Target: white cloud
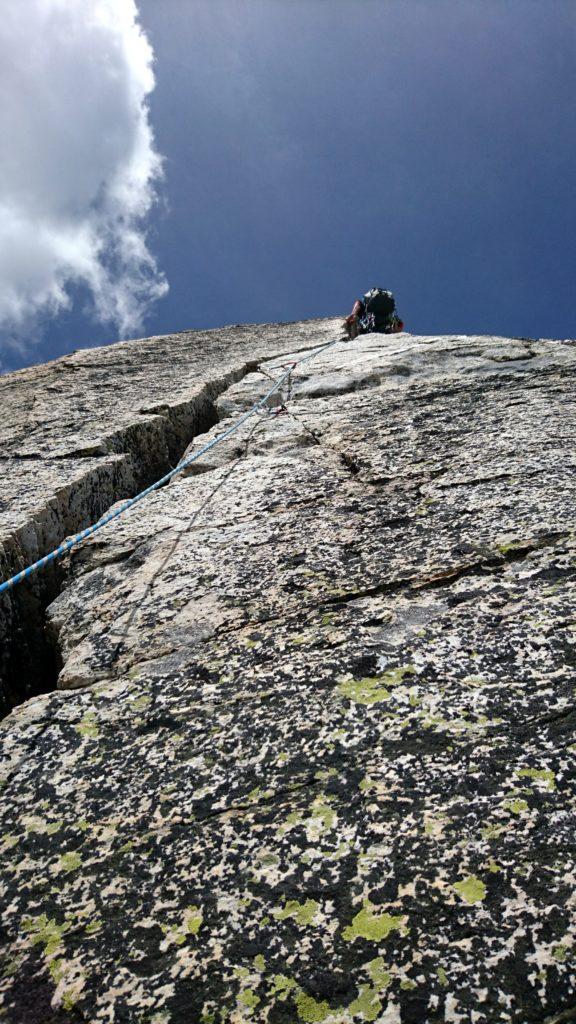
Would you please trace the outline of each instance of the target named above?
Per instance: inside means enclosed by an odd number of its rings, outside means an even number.
[[[97,319],[115,324],[123,337],[138,330],[151,303],[164,295],[168,287],[146,244],[144,224],[155,198],[155,186],[161,175],[161,160],[155,149],[146,100],[154,85],[152,49],[137,20],[138,12],[134,0],[21,0],[3,4],[0,22],[0,304],[0,329],[4,335],[19,333],[44,314],[54,314],[70,305],[69,286],[81,284],[90,290]]]

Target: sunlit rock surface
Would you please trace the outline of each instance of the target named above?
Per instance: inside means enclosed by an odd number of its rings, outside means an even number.
[[[371,335],[331,348],[294,372],[280,396],[190,471],[133,509],[74,555],[61,592],[48,609],[48,628],[62,660],[58,691],[26,701],[4,721],[1,862],[4,945],[0,1005],[8,1024],[298,1022],[407,1024],[570,1021],[576,1005],[576,708],[575,347],[571,342]],[[339,333],[337,320],[277,327],[231,328],[213,377],[235,371],[236,381],[210,395],[222,422],[191,442],[188,456],[232,423],[264,392],[290,359],[290,330],[297,356]],[[130,422],[134,393],[125,387],[133,360],[143,387],[159,387],[168,410],[182,399],[161,382],[182,339],[123,345],[121,368],[106,375],[120,401],[98,425],[88,386],[87,445]],[[57,393],[39,395],[62,450],[75,449]],[[19,517],[16,495],[2,515],[8,526]],[[145,344],[152,358],[153,372],[138,364]],[[126,497],[121,479],[112,498]]]
[[[333,336],[338,321],[325,320],[260,326],[239,326],[213,331],[189,332],[76,352],[56,361],[0,377],[0,398],[3,414],[0,432],[0,576],[6,579],[52,550],[67,536],[95,522],[117,498],[131,496],[175,466],[190,438],[216,422],[215,399],[223,390],[257,364],[259,358],[307,345],[311,330],[318,338]],[[15,703],[46,688],[52,665],[43,674],[38,665],[51,659],[43,647],[43,610],[58,590],[62,579],[58,563],[52,563],[23,590],[14,591],[9,601],[0,599],[0,717]]]

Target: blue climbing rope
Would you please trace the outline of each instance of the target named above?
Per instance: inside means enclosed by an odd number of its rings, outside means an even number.
[[[74,547],[98,531],[180,473],[210,450],[236,432],[244,422],[266,404],[269,398],[277,392],[293,372],[295,366],[304,364],[343,339],[337,338],[319,347],[306,356],[291,362],[286,370],[266,393],[229,428],[214,438],[195,453],[137,495],[123,503],[114,510],[106,514],[95,523],[63,542],[60,546],[9,579],[0,584],[0,594],[6,592],[25,579],[68,552]]]

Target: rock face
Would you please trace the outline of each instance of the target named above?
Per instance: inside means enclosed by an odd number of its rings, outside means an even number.
[[[308,344],[310,330],[320,337],[328,337],[336,322],[316,321],[305,323],[230,328],[217,331],[193,332],[79,352],[48,364],[0,377],[0,400],[4,411],[0,460],[3,472],[0,502],[0,576],[7,578],[56,547],[67,536],[94,522],[117,498],[130,496],[165,473],[177,461],[190,438],[216,422],[215,399],[225,388],[257,365],[259,358]],[[58,563],[33,579],[31,585],[14,591],[10,600],[0,598],[0,715],[24,697],[51,687],[58,669],[44,635],[44,609],[63,583]]]
[[[58,690],[28,700],[7,716],[0,731],[4,758],[0,849],[4,945],[0,1006],[8,1024],[171,1024],[260,1022],[520,1024],[573,1020],[576,1002],[575,543],[575,346],[567,342],[370,335],[332,347],[295,371],[277,400],[198,464],[84,545],[32,605],[5,603],[4,630],[43,629],[42,602],[59,669]],[[3,447],[13,473],[3,515],[5,563],[14,568],[129,493],[235,421],[270,385],[283,364],[337,334],[337,320],[153,339],[84,354],[2,380],[17,407],[37,396],[37,429],[16,428]],[[5,657],[5,675],[14,691],[14,644]],[[33,693],[39,682],[26,678],[18,692]]]

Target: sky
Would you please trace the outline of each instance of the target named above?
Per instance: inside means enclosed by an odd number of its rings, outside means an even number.
[[[134,337],[247,322],[287,321],[347,314],[355,297],[374,285],[393,290],[407,330],[419,334],[445,333],[574,338],[573,302],[576,238],[574,98],[576,94],[576,4],[571,0],[146,0],[21,0],[4,10],[0,27],[0,129],[5,143],[0,156],[0,372],[53,358],[78,348]]]

